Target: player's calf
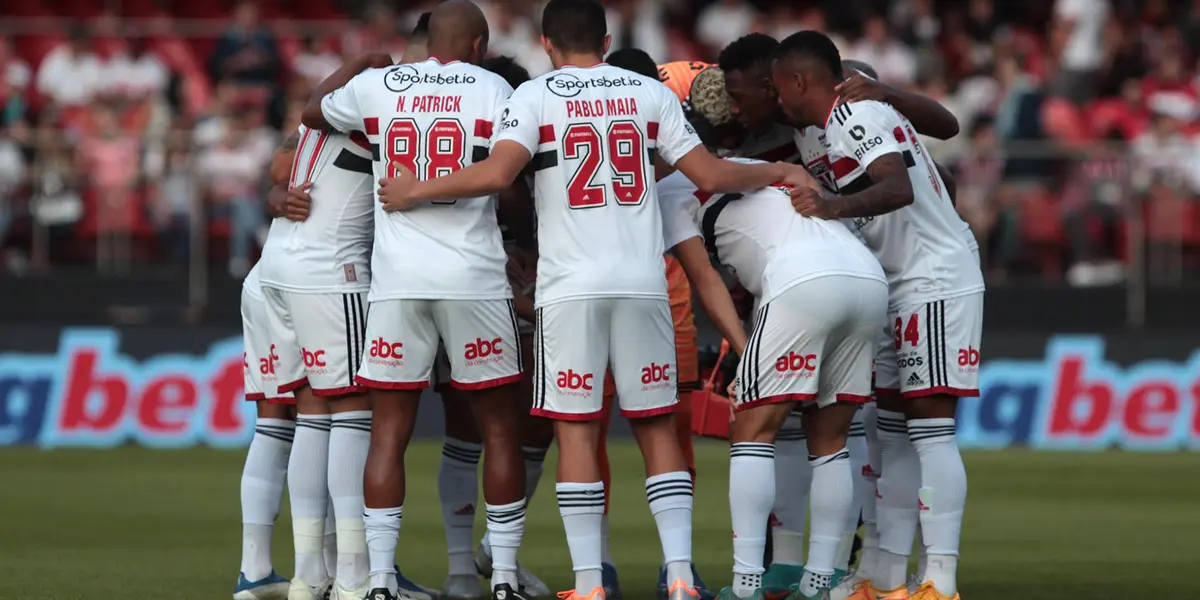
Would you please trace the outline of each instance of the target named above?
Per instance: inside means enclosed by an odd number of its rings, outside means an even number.
[[[768,521],[776,498],[775,443],[776,433],[787,418],[791,407],[789,401],[759,405],[739,412],[731,427],[730,470],[729,498],[734,539],[734,556],[733,583],[730,593],[739,598],[748,598],[763,587],[763,559],[767,538],[763,525]]]
[[[448,553],[448,573],[443,592],[453,598],[476,598],[485,595],[479,582],[473,557],[474,541],[473,528],[478,500],[478,467],[483,448],[468,399],[462,391],[455,389],[447,383],[437,387],[442,399],[445,419],[445,437],[437,480]]]
[[[931,584],[941,595],[948,598],[957,594],[956,571],[963,516],[967,490],[967,478],[956,440],[954,417],[958,398],[950,395],[933,395],[911,399],[908,408],[907,432],[920,462],[920,486],[918,496],[919,517],[922,541],[928,554],[924,571],[920,577]]]
[[[295,431],[295,421],[289,406],[268,403],[264,400],[256,400],[257,417],[253,439],[247,454],[241,482],[242,538],[242,553],[239,579],[234,592],[234,600],[276,600],[286,597],[289,581],[275,574],[271,560],[271,542],[275,518],[279,512],[287,471],[287,465]]]
[[[293,538],[295,557],[295,575],[292,580],[289,595],[290,600],[307,600],[309,596],[319,597],[329,585],[329,576],[324,557],[325,524],[329,507],[328,467],[331,429],[331,418],[328,405],[324,398],[316,397],[309,386],[305,385],[295,390],[297,415],[296,434],[288,466],[288,485],[293,524]]]
[[[366,394],[352,394],[329,399],[331,423],[328,459],[328,485],[335,520],[336,544],[336,567],[333,571],[338,594],[342,597],[365,595],[369,569],[363,512],[364,508],[363,475],[370,442],[372,415]]]
[[[806,406],[803,421],[809,448],[812,477],[810,494],[811,530],[809,536],[809,548],[804,575],[798,587],[798,594],[804,598],[815,598],[833,586],[838,549],[846,529],[847,515],[853,502],[853,483],[846,444],[851,423],[857,410],[857,405],[846,402],[831,402],[823,406]]]
[[[646,475],[646,493],[651,511],[654,516],[663,549],[668,586],[680,581],[690,587],[695,585],[692,568],[692,516],[694,500],[693,482],[683,450],[679,445],[674,414],[664,414],[630,420],[634,435],[645,461]]]
[[[364,516],[369,566],[369,589],[387,589],[394,596],[399,588],[394,567],[395,554],[401,526],[406,485],[403,457],[412,436],[421,390],[371,389],[370,395],[373,414],[369,448],[364,470]]]
[[[515,385],[502,385],[497,387],[473,391],[471,408],[481,435],[485,452],[483,481],[487,515],[488,540],[491,548],[492,566],[492,588],[507,584],[514,589],[520,588],[517,573],[517,555],[523,533],[526,510],[525,460],[521,450],[520,437],[520,423]]]

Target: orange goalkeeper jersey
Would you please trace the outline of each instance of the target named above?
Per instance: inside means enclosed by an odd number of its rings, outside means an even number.
[[[666,270],[669,298],[675,328],[676,342],[678,383],[698,383],[699,377],[697,340],[692,305],[692,290],[680,263],[670,255],[666,259]],[[659,76],[663,83],[675,93],[682,103],[687,100],[693,80],[698,73],[712,66],[707,63],[691,61],[678,61],[659,66]]]

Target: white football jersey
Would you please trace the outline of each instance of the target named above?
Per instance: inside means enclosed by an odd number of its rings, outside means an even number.
[[[373,234],[374,195],[370,147],[364,135],[358,132],[347,134],[314,130],[301,126],[289,186],[295,187],[311,181],[309,192],[312,199],[309,217],[300,223],[279,216],[272,221],[262,252],[262,282],[264,286],[302,293],[343,293],[368,290],[370,283],[370,262]]]
[[[740,283],[762,303],[768,302],[786,290],[800,283],[825,276],[839,275],[886,281],[882,268],[866,246],[840,221],[815,219],[799,215],[792,206],[788,190],[781,187],[770,187],[739,194],[714,195],[702,192],[683,174],[677,172],[659,182],[658,187],[664,222],[663,234],[667,247],[672,247],[691,237],[702,237],[711,255],[737,278]],[[759,161],[734,159],[750,163]]]
[[[261,260],[253,266],[244,278],[243,285],[243,289],[248,292],[251,297],[259,300],[263,299],[260,276],[261,266]]]
[[[875,254],[887,275],[892,306],[952,298],[984,291],[983,276],[972,249],[974,237],[953,206],[932,160],[909,121],[887,104],[874,101],[862,101],[833,107],[824,130],[811,127],[798,133],[796,139],[805,167],[830,193],[853,194],[873,184],[865,170],[876,158],[893,153],[900,154],[906,162],[914,193],[913,203],[896,211],[879,216],[845,220],[846,224],[860,235]]]
[[[595,297],[667,297],[661,221],[651,158],[656,153],[671,165],[702,143],[687,123],[677,96],[659,81],[602,63],[588,68],[568,66],[532,80],[517,88],[499,120],[496,142],[508,140],[521,144],[532,156],[539,250],[536,298],[537,306],[571,299]]]
[[[337,129],[364,131],[372,147],[375,179],[397,175],[391,163],[400,163],[424,180],[452,173],[487,157],[494,121],[512,90],[503,78],[479,67],[459,62],[441,63],[433,57],[427,61],[363,71],[344,87],[324,97],[321,106],[326,120]],[[506,299],[512,297],[506,275],[506,258],[496,217],[496,196],[431,202],[406,211],[387,212],[375,203],[375,242],[369,300],[404,299]]]

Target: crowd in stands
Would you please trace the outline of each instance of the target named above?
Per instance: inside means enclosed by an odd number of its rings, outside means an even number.
[[[919,90],[951,108],[963,128],[958,138],[930,144],[931,152],[958,177],[958,208],[977,232],[992,279],[1032,272],[1079,285],[1119,282],[1130,250],[1130,222],[1151,245],[1168,245],[1187,255],[1200,246],[1200,159],[1196,59],[1200,44],[1200,0],[611,0],[609,14],[613,48],[641,47],[659,62],[714,58],[723,46],[752,31],[781,37],[801,29],[818,29],[833,35],[845,57],[867,61],[890,85]],[[189,2],[166,0],[0,0],[6,33],[0,40],[0,269],[19,265],[42,230],[52,261],[187,261],[198,235],[211,243],[205,255],[241,275],[251,264],[267,222],[262,206],[265,168],[282,132],[295,128],[300,107],[313,85],[338,67],[343,57],[382,48],[399,58],[418,15],[434,2],[369,4],[314,0],[281,0]],[[551,68],[538,39],[537,0],[481,1],[491,25],[491,53],[512,56],[535,75]]]

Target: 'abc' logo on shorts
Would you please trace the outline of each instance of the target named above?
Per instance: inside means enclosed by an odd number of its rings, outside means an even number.
[[[469,361],[482,359],[494,356],[498,357],[503,353],[502,342],[502,338],[497,337],[490,340],[485,340],[481,338],[477,338],[475,342],[469,342],[464,345],[464,358]]]
[[[325,358],[326,354],[324,350],[318,350],[314,352],[310,351],[303,347],[301,350],[304,364],[306,368],[322,367],[326,367],[327,365]]]
[[[641,382],[645,385],[649,385],[657,383],[670,381],[670,364],[659,365],[652,362],[650,366],[644,367],[641,371]]]
[[[565,390],[574,390],[593,391],[593,374],[579,374],[568,368],[567,372],[559,371],[556,383],[559,388]]]
[[[958,365],[964,369],[976,367],[980,364],[980,352],[972,347],[968,346],[967,348],[958,350]]]
[[[779,372],[815,371],[817,367],[818,358],[816,354],[801,354],[794,352],[789,352],[789,354],[778,358],[775,365],[775,370]]]
[[[370,357],[388,359],[403,359],[403,343],[398,342],[394,343],[389,343],[382,338],[378,338],[372,341],[369,352]]]

